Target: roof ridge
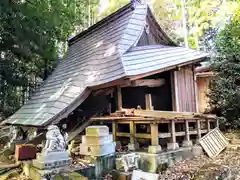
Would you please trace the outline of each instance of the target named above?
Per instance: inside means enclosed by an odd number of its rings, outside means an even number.
[[[68,44],[71,45],[73,44],[82,38],[88,35],[94,30],[97,29],[101,28],[101,27],[106,25],[108,21],[112,21],[118,18],[118,16],[122,16],[121,12],[123,12],[129,10],[133,11],[134,10],[132,5],[134,4],[131,2],[130,2],[113,13],[107,16],[99,21],[93,25],[89,27],[85,30],[81,32],[72,38],[68,40]]]
[[[133,0],[131,1],[134,5],[134,9],[133,13],[130,17],[127,24],[126,28],[125,28],[120,41],[117,48],[119,53],[123,69],[125,74],[126,74],[126,69],[125,71],[124,65],[122,60],[122,56],[138,42],[144,30],[145,24],[146,24],[147,8],[148,6],[145,2],[144,4],[140,2],[137,0],[139,4],[137,4]],[[141,28],[139,32],[135,31],[133,34],[129,32],[135,29],[131,29],[130,26],[140,26]],[[137,25],[130,21],[134,21],[134,19],[139,21],[139,20],[143,22],[138,24]],[[130,42],[129,44],[129,39],[127,38],[130,34],[131,36]],[[140,11],[144,8],[143,12]],[[136,18],[137,16],[137,20]],[[124,42],[125,41],[127,42]]]

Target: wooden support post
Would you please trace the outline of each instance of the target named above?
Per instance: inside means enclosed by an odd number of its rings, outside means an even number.
[[[153,110],[152,102],[151,95],[152,94],[146,94],[145,96],[145,100],[146,110]]]
[[[129,126],[130,124],[130,142],[131,144],[135,144],[135,135],[136,131],[135,130],[135,126],[134,121],[130,121]]]
[[[200,120],[198,120],[196,121],[197,125],[197,134],[199,140],[201,137],[201,127]]]
[[[207,124],[207,131],[210,132],[211,130],[210,124],[210,120],[208,119],[206,120]]]
[[[182,143],[183,148],[184,147],[188,147],[193,145],[191,140],[190,139],[189,124],[188,120],[185,120],[185,139]]]
[[[158,130],[158,124],[150,124],[151,128],[151,145],[154,146],[158,146],[159,145]]]
[[[185,129],[186,137],[185,135],[186,141],[190,141],[190,136],[189,129],[189,125],[188,120],[185,120]]]
[[[122,108],[122,97],[121,88],[119,85],[117,88],[117,106],[118,110],[121,110]]]
[[[112,130],[113,140],[115,143],[116,139],[116,134],[117,128],[117,124],[114,120],[112,123]]]
[[[179,146],[177,142],[176,143],[176,138],[175,125],[175,121],[173,120],[172,119],[170,125],[169,123],[170,127],[171,139],[170,143],[167,144],[167,149],[170,150],[174,150],[178,148],[179,148]]]
[[[217,118],[216,121],[216,128],[219,128],[219,122]]]
[[[176,143],[176,138],[175,125],[175,121],[173,120],[171,120],[171,141],[172,143]]]

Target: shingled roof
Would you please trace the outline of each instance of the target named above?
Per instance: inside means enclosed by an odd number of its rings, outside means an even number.
[[[205,53],[179,47],[164,33],[153,17],[148,5],[137,2],[135,5],[130,3],[75,37],[69,40],[69,48],[64,58],[60,60],[58,65],[52,74],[32,96],[28,102],[4,122],[8,124],[37,126],[44,126],[62,119],[66,117],[87,98],[91,92],[89,88],[95,86],[111,82],[119,79],[133,76],[157,70],[164,70],[173,68],[177,65],[191,63],[208,55]],[[152,45],[136,47],[146,29],[146,21],[150,21],[149,26],[154,26],[155,36],[158,36],[159,41]]]

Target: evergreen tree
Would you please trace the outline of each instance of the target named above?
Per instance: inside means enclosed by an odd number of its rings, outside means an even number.
[[[212,67],[216,74],[210,85],[211,91],[209,95],[210,99],[210,103],[213,109],[218,115],[222,117],[221,122],[222,125],[235,128],[240,127],[240,100],[236,93],[240,91],[240,18],[240,4],[235,11],[229,22],[225,27],[217,36],[215,47],[216,55],[213,61]]]

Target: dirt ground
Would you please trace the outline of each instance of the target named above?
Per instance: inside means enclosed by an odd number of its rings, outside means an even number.
[[[210,158],[205,154],[198,157],[194,159],[187,159],[176,164],[160,174],[160,180],[214,180],[218,179],[225,180],[240,180],[240,134],[228,133],[224,135],[233,143],[229,147],[213,159]]]

